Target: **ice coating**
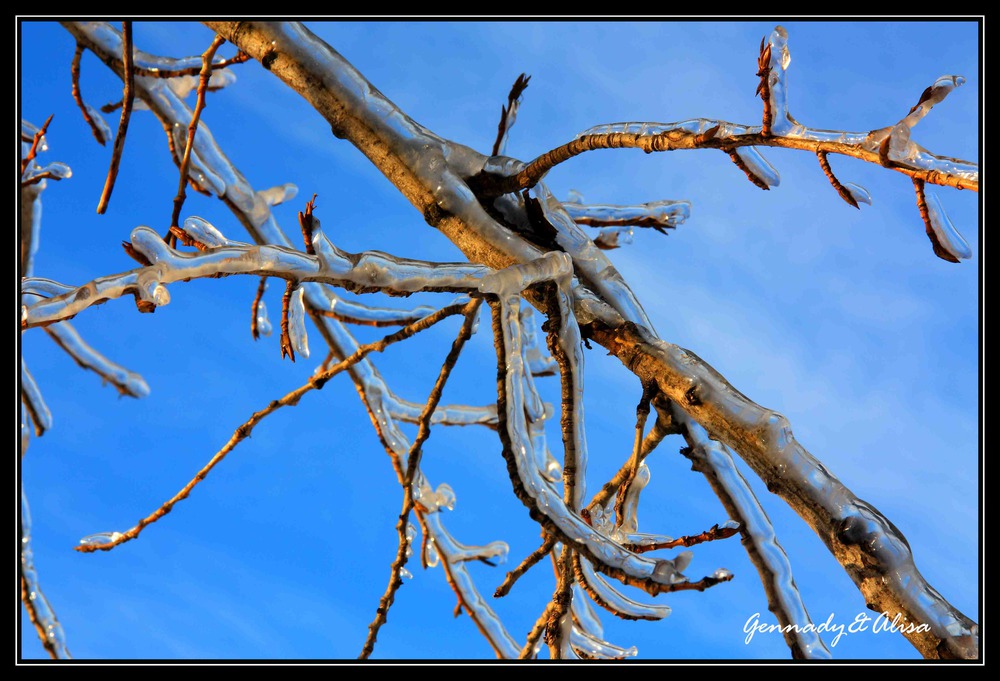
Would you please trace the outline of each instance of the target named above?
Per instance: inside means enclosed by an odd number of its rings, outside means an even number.
[[[790,642],[805,659],[828,659],[832,656],[815,630],[810,618],[794,580],[789,559],[779,542],[766,512],[735,464],[727,446],[709,438],[705,429],[674,408],[673,415],[685,424],[686,434],[690,449],[685,454],[695,462],[695,468],[703,472],[731,515],[738,517],[745,540],[743,544],[763,581],[771,609],[775,612],[782,626],[796,625],[786,636],[794,638]],[[731,520],[719,527],[727,527],[736,521]]]
[[[872,205],[872,199],[870,194],[867,189],[855,183],[849,182],[841,182],[842,186],[847,189],[850,194],[858,204],[863,203],[868,205]]]
[[[258,303],[256,320],[257,324],[257,330],[261,336],[268,337],[272,334],[273,328],[268,316],[267,308],[265,302],[262,300]]]
[[[65,633],[50,604],[41,589],[33,560],[31,515],[26,496],[22,488],[20,495],[21,503],[20,534],[20,555],[22,586],[22,597],[27,599],[26,606],[33,610],[40,636],[44,634],[46,647],[52,651],[56,659],[71,659],[66,643]]]
[[[780,185],[780,176],[778,172],[767,160],[756,147],[748,146],[737,148],[734,152],[742,161],[747,171],[751,173],[762,183],[768,187],[774,187]]]
[[[603,636],[603,626],[591,604],[590,600],[586,593],[579,583],[574,582],[572,586],[572,591],[571,612],[576,624],[581,630],[598,637]]]
[[[330,310],[341,320],[349,323],[370,324],[378,326],[399,325],[406,325],[435,312],[436,308],[428,306],[419,306],[407,309],[391,308],[365,304],[343,298],[333,293],[330,303]],[[469,300],[463,297],[459,300]],[[457,300],[454,304],[458,304]]]
[[[292,294],[289,306],[288,323],[289,336],[294,350],[304,358],[308,358],[310,353],[305,323],[306,315],[303,297],[304,291],[298,287]]]
[[[972,257],[972,251],[969,245],[951,222],[937,193],[932,191],[925,191],[926,203],[931,226],[939,244],[950,254],[957,259],[968,259]]]
[[[637,511],[640,493],[649,482],[651,476],[650,471],[645,462],[642,462],[636,470],[636,474],[628,490],[622,509],[622,516],[620,519],[620,528],[622,532],[629,533],[634,533],[638,531],[638,526]]]
[[[428,568],[432,568],[437,567],[440,563],[440,555],[433,540],[428,540],[424,556],[424,560]]]
[[[239,242],[233,242],[226,238],[216,227],[206,220],[198,216],[190,216],[183,221],[182,230],[193,239],[208,248],[218,248],[233,245],[239,245]]]
[[[686,221],[690,215],[690,201],[663,200],[633,205],[615,205],[601,204],[583,205],[580,201],[572,202],[563,202],[563,208],[572,219],[579,224],[598,226],[627,226],[672,228]]]
[[[50,177],[57,180],[66,179],[72,176],[72,170],[67,164],[56,161],[48,164],[44,166],[40,166],[34,163],[30,163],[22,177],[22,181],[27,181],[44,174],[46,177]]]
[[[30,418],[27,413],[25,406],[22,403],[20,411],[21,416],[20,423],[20,456],[23,457],[27,452],[30,442],[30,434],[31,430],[29,424]]]
[[[540,472],[535,457],[525,415],[524,382],[525,368],[522,354],[518,296],[515,294],[498,302],[503,343],[501,360],[507,365],[502,385],[506,406],[506,414],[500,425],[505,431],[505,457],[512,457],[519,483],[518,495],[527,498],[526,503],[535,508],[557,528],[562,538],[585,555],[601,562],[604,568],[622,572],[639,579],[652,578],[655,563],[639,556],[610,541],[569,509],[558,492]]]
[[[33,326],[70,317],[97,302],[137,292],[142,299],[161,305],[168,299],[164,285],[176,281],[227,274],[273,275],[292,280],[317,281],[367,290],[384,289],[393,292],[411,292],[425,288],[459,292],[473,290],[478,287],[480,277],[491,270],[480,266],[449,264],[440,265],[396,258],[380,252],[367,252],[351,256],[338,263],[336,271],[326,268],[319,258],[293,249],[274,246],[249,246],[227,241],[230,245],[198,253],[183,253],[169,247],[156,232],[147,227],[141,226],[134,229],[131,236],[132,247],[152,263],[150,267],[100,278],[73,290],[28,306],[28,317],[22,326]],[[327,308],[331,303],[327,299],[321,308]]]
[[[576,653],[594,659],[621,659],[637,656],[638,652],[636,647],[632,646],[627,649],[611,644],[573,625],[570,635],[570,643]]]
[[[100,545],[116,541],[123,537],[121,533],[115,531],[113,532],[107,532],[95,533],[84,537],[79,540],[79,544],[85,546]]]
[[[519,313],[523,339],[522,338],[524,358],[530,374],[537,376],[551,375],[558,371],[558,366],[554,359],[545,351],[539,342],[536,331],[536,323],[534,319],[534,310],[530,305],[524,304],[521,308]]]
[[[104,144],[112,140],[114,136],[106,121],[100,112],[88,104],[84,103],[84,107],[90,119],[95,124],[93,129],[97,132],[100,143]]]
[[[288,183],[280,185],[258,192],[258,196],[270,206],[275,206],[286,202],[294,198],[298,193],[298,187],[292,183]]]
[[[964,77],[955,75],[944,75],[939,78],[923,92],[917,104],[911,110],[907,116],[899,122],[910,129],[915,125],[937,104],[944,100],[955,88],[965,84],[966,80]]]
[[[290,248],[290,243],[275,222],[265,201],[255,194],[243,176],[231,164],[218,147],[206,127],[202,125],[194,143],[200,155],[219,177],[226,177],[226,202],[247,227],[256,240]],[[507,633],[493,611],[481,597],[464,564],[448,565],[446,553],[452,539],[440,524],[440,514],[429,514],[427,528],[443,556],[454,586],[461,595],[464,607],[500,657],[516,658],[520,647]],[[410,446],[396,422],[398,409],[407,410],[412,405],[395,396],[372,363],[366,358],[347,369],[371,414],[384,445],[398,457],[405,457]],[[153,112],[166,124],[180,123],[186,125],[191,110],[158,80],[137,77],[137,90],[152,103]],[[114,28],[104,23],[65,24],[72,33],[101,55],[114,60],[121,52],[120,36]],[[357,342],[340,321],[319,316],[315,320],[322,334],[338,356],[348,356],[358,349]],[[483,407],[439,407],[434,414],[436,423],[440,412],[444,415],[439,421],[447,424],[451,418],[460,423],[496,423],[496,406]],[[306,300],[311,307],[329,310],[332,293],[322,284],[305,282],[301,285]],[[292,34],[281,39],[308,44],[316,40],[301,26],[292,26]],[[348,65],[337,74],[350,82],[367,83]],[[372,98],[382,97],[377,91],[368,90]],[[343,61],[334,52],[330,59]]]
[[[25,119],[21,119],[21,141],[30,145],[33,141],[35,136],[39,131],[39,128]],[[45,137],[43,135],[39,142],[38,149],[42,151],[47,151],[48,147]]]
[[[86,343],[72,325],[67,320],[45,327],[46,332],[83,368],[94,371],[106,381],[110,382],[122,394],[137,398],[148,396],[150,389],[142,376],[127,369],[110,360]]]
[[[52,427],[52,418],[51,413],[26,365],[25,361],[21,357],[21,398],[33,422],[36,435],[41,436],[44,432]]]
[[[609,250],[617,248],[621,246],[633,243],[633,229],[630,227],[613,227],[601,229],[599,235],[594,239],[594,243],[603,250]]]
[[[468,563],[452,560],[453,555],[460,552],[461,548],[442,524],[441,513],[432,513],[425,516],[426,526],[432,535],[445,567],[451,576],[454,585],[460,592],[466,609],[476,622],[480,630],[490,641],[499,657],[510,659],[517,659],[521,648],[505,629],[493,610],[478,592],[467,568]]]
[[[616,269],[604,254],[563,209],[562,205],[543,183],[539,183],[532,190],[538,199],[546,219],[556,231],[556,243],[572,257],[572,264],[579,277],[591,286],[625,318],[634,320],[639,324],[653,330],[653,326],[635,295]]]
[[[594,596],[597,604],[618,616],[627,619],[657,620],[662,619],[670,614],[672,608],[663,604],[646,604],[635,601],[622,594],[616,587],[611,585],[602,575],[598,574],[589,561],[581,556],[575,565],[586,584],[588,593]]]
[[[572,259],[565,253],[557,251],[550,251],[541,257],[528,263],[516,265],[487,274],[480,283],[478,289],[481,293],[497,295],[502,298],[517,296],[520,292],[537,283],[569,277],[572,273]]]

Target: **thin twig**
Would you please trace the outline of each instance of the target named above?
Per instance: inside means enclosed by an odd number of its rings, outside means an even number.
[[[173,201],[173,208],[170,225],[172,227],[178,226],[180,213],[186,198],[186,189],[192,151],[200,117],[202,112],[207,105],[206,94],[212,70],[211,62],[216,52],[226,41],[220,36],[216,35],[211,44],[202,56],[202,64],[197,92],[196,104],[188,126],[188,136],[180,168],[180,176],[177,194]],[[171,240],[175,238],[171,236]]]
[[[504,581],[496,590],[494,594],[494,598],[500,598],[506,596],[519,578],[550,553],[557,540],[554,536],[546,535],[543,543],[534,551],[530,554],[513,570],[507,573]]]
[[[317,195],[315,192],[312,197],[306,204],[306,211],[298,213],[298,219],[303,237],[306,252],[311,255],[315,255],[315,251],[312,239],[313,225],[315,205]]]
[[[280,347],[282,359],[287,355],[295,363],[295,356],[289,332],[289,306],[292,294],[298,284],[294,281],[290,280],[286,282],[286,288],[282,300]]]
[[[169,69],[149,68],[138,66],[133,66],[133,73],[138,76],[160,78],[169,78],[200,75],[204,71],[204,66],[195,66],[179,69]],[[234,57],[209,64],[209,71],[211,72],[248,61],[251,57],[240,49]]]
[[[502,106],[501,116],[498,127],[497,135],[490,155],[495,156],[499,154],[504,141],[514,123],[513,118],[516,114],[518,106],[518,100],[528,85],[531,77],[522,72],[515,81],[509,93],[507,106]]]
[[[817,157],[825,176],[844,201],[857,209],[860,209],[858,202],[851,193],[835,176],[829,163],[827,156],[827,152],[821,151],[817,151]]]
[[[471,338],[472,329],[482,302],[482,298],[472,300],[463,307],[465,318],[461,327],[444,362],[419,419],[418,431],[410,450],[408,457],[405,481],[408,491],[411,486],[422,455],[422,445],[430,435],[430,422],[432,414],[439,404],[444,387],[465,344]],[[412,489],[406,493],[411,495]]]
[[[932,224],[930,213],[926,202],[925,185],[924,180],[920,180],[913,178],[913,184],[915,189],[918,209],[925,226],[925,230],[928,237],[932,244],[933,251],[938,257],[950,262],[957,263],[961,261],[942,246]]]
[[[409,514],[412,508],[412,500],[409,493],[404,492],[404,501],[403,508],[398,518],[396,527],[399,538],[397,553],[391,567],[389,583],[385,592],[380,599],[375,618],[369,626],[367,636],[358,659],[368,659],[373,651],[380,628],[387,620],[388,612],[394,602],[395,595],[399,588],[403,584],[402,571],[408,559],[407,552],[409,545],[409,540],[406,534],[406,529],[409,522]]]
[[[429,436],[431,417],[438,404],[445,385],[466,341],[471,337],[471,328],[482,301],[478,299],[469,302],[463,308],[465,320],[442,366],[438,376],[420,416],[417,435],[410,447],[407,457],[408,462],[406,473],[403,479],[404,497],[403,507],[396,526],[400,538],[396,557],[391,567],[391,576],[385,593],[381,598],[375,617],[371,624],[359,659],[367,659],[373,651],[379,630],[386,621],[388,613],[394,601],[396,591],[402,584],[401,572],[408,559],[407,552],[409,541],[406,535],[406,528],[409,522],[409,515],[415,504],[412,492],[413,479],[421,458],[422,446]],[[311,219],[312,201],[309,201],[306,213]],[[305,232],[306,222],[300,212],[300,221]]]
[[[761,42],[760,51],[758,59],[758,70],[756,75],[760,77],[756,93],[760,95],[763,101],[763,111],[762,130],[761,134],[765,136],[771,136],[773,120],[773,114],[770,99],[770,86],[769,82],[771,49],[771,44],[764,35]]]
[[[71,93],[85,120],[90,128],[93,136],[103,147],[106,143],[104,135],[93,119],[87,106],[83,100],[80,85],[81,63],[82,55],[85,49],[83,45],[78,42],[76,48],[71,64]]]
[[[642,453],[642,445],[646,422],[650,412],[650,403],[656,387],[652,384],[645,384],[642,391],[642,395],[636,409],[636,420],[634,442],[632,453],[630,457],[628,472],[618,489],[617,495],[614,507],[615,519],[615,526],[620,527],[624,520],[624,508],[627,496],[643,458]]]
[[[554,607],[554,603],[550,601],[528,634],[527,640],[519,656],[520,659],[533,659],[535,656],[535,646],[545,631],[546,627],[551,611]]]
[[[259,308],[267,283],[267,277],[262,276],[260,279],[256,294],[252,304],[252,309],[251,332],[254,340],[259,340],[259,331],[258,318]]]
[[[132,28],[132,21],[123,21],[122,45],[123,77],[124,84],[123,105],[116,137],[113,145],[112,154],[107,177],[97,209],[97,214],[104,214],[108,206],[117,176],[134,101],[133,49]]]
[[[584,518],[589,521],[590,513],[598,506],[603,506],[625,481],[633,467],[633,461],[631,457],[622,466],[613,478],[605,484],[581,513]],[[643,440],[639,452],[638,461],[640,462],[652,452],[667,435],[676,432],[672,422],[668,417],[660,413],[653,427]]]
[[[717,524],[711,528],[696,535],[683,536],[667,542],[657,543],[647,545],[631,544],[622,544],[625,548],[635,553],[643,553],[656,550],[675,548],[681,546],[688,547],[702,543],[731,537],[739,533],[739,527],[721,527]]]
[[[64,178],[49,171],[43,171],[33,176],[29,179],[21,182],[21,187],[25,187],[36,184],[45,179],[52,179],[58,181]]]
[[[325,371],[312,377],[303,385],[278,400],[272,401],[268,406],[252,415],[247,421],[237,428],[230,439],[195,476],[192,480],[173,497],[131,529],[108,543],[82,545],[75,548],[81,552],[106,551],[137,537],[145,527],[170,512],[174,505],[188,496],[193,488],[231,451],[244,439],[250,435],[254,427],[268,415],[283,407],[296,405],[302,396],[312,390],[320,390],[331,378],[360,361],[373,352],[381,352],[388,346],[411,337],[449,316],[461,313],[466,308],[462,304],[443,308],[435,313],[377,341],[360,346],[352,355]]]
[[[21,176],[23,176],[29,164],[37,155],[39,143],[44,136],[48,126],[54,117],[54,113],[48,117],[43,125],[34,135],[31,146],[27,154],[21,159],[20,170]],[[21,186],[25,186],[23,182]]]

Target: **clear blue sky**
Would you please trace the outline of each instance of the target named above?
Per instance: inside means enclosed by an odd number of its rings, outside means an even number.
[[[40,329],[22,335],[22,353],[53,413],[54,429],[31,443],[21,471],[33,514],[35,559],[44,590],[65,627],[69,649],[78,658],[354,658],[388,579],[401,493],[356,392],[345,376],[271,417],[166,518],[114,552],[84,555],[71,550],[84,534],[126,529],[179,490],[252,412],[304,382],[324,356],[318,332],[310,333],[313,356],[293,364],[280,358],[277,335],[254,343],[247,326],[257,279],[235,277],[171,285],[171,304],[140,316],[129,298],[87,310],[73,322],[88,343],[146,378],[153,392],[144,400],[120,399],[92,373],[80,370]],[[633,245],[610,253],[665,339],[695,351],[755,401],[787,415],[799,440],[859,496],[875,505],[905,533],[926,579],[968,616],[979,620],[979,225],[976,193],[940,189],[947,212],[973,248],[973,259],[954,266],[932,255],[907,177],[840,156],[830,159],[839,178],[868,187],[875,205],[856,211],[835,195],[810,152],[764,150],[782,175],[781,187],[762,193],[718,151],[653,154],[625,150],[588,153],[556,168],[546,182],[559,197],[574,188],[593,204],[688,198],[692,217],[668,237],[642,230]],[[757,48],[772,23],[739,23],[321,23],[309,25],[413,118],[438,134],[488,153],[508,88],[522,70],[532,75],[507,151],[526,161],[598,123],[710,117],[757,125],[762,104],[754,97]],[[95,213],[111,150],[93,140],[69,94],[73,38],[54,22],[21,25],[21,116],[38,125],[54,111],[45,160],[69,163],[74,176],[46,189],[36,274],[74,285],[135,266],[118,245],[137,224],[166,230],[178,181],[161,126],[149,112],[134,113],[109,214]],[[376,249],[414,258],[453,260],[461,257],[352,146],[331,136],[328,125],[297,95],[254,62],[236,67],[237,83],[211,96],[203,120],[255,189],[295,182],[300,198],[275,210],[278,221],[297,243],[295,214],[315,191],[325,231],[346,251]],[[937,153],[978,161],[980,72],[977,23],[790,22],[790,111],[812,127],[865,131],[894,123],[943,74],[962,74],[968,81],[914,129],[914,140]],[[698,548],[688,574],[696,577],[726,566],[737,578],[708,592],[666,596],[674,612],[664,622],[624,622],[600,612],[610,642],[638,646],[640,658],[786,658],[780,635],[761,635],[744,645],[743,625],[755,611],[773,622],[754,569],[736,539]],[[505,567],[470,567],[487,599],[510,567],[538,545],[538,530],[512,492],[495,434],[482,428],[435,429],[423,456],[429,478],[452,485],[458,502],[446,525],[465,544],[508,541],[512,557]],[[490,658],[492,653],[468,617],[452,618],[454,599],[440,568],[415,573],[400,591],[374,656],[396,658]],[[758,485],[813,619],[848,623],[865,610],[863,599],[821,542],[779,499]],[[639,383],[598,348],[585,354],[591,487],[606,480],[629,453]],[[696,533],[727,517],[703,480],[678,453],[676,437],[650,457],[652,480],[640,507],[640,530],[677,535]],[[447,324],[374,360],[397,394],[424,401],[458,325]],[[488,332],[480,331],[462,358],[443,400],[481,404],[495,400],[495,359]],[[552,571],[540,565],[495,607],[514,637],[522,639],[552,594]],[[213,34],[199,24],[135,23],[135,43],[146,51],[183,57],[204,51]],[[847,635],[832,651],[837,658],[913,658],[916,651],[898,634]],[[121,98],[121,81],[88,52],[83,59],[82,93],[94,107]],[[183,213],[205,217],[233,239],[246,236],[221,201],[193,194]],[[21,655],[45,656],[23,611]],[[264,300],[280,310],[280,286],[273,283]],[[557,380],[545,380],[546,399],[557,402]],[[362,341],[382,335],[361,328]],[[443,304],[443,296],[410,300]]]

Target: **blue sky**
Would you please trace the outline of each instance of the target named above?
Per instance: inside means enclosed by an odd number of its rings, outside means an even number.
[[[171,304],[144,316],[126,299],[87,310],[73,322],[88,343],[146,378],[153,392],[144,400],[129,400],[78,367],[38,329],[22,335],[22,353],[54,416],[54,428],[30,445],[21,471],[33,514],[35,557],[42,585],[66,630],[69,650],[78,658],[354,658],[388,579],[401,493],[356,392],[345,376],[270,418],[166,518],[114,552],[84,555],[71,550],[84,534],[129,528],[184,485],[252,412],[304,382],[323,357],[320,336],[311,331],[312,357],[293,364],[280,358],[277,335],[254,343],[247,327],[256,279],[235,277],[171,285]],[[933,256],[906,176],[842,157],[830,158],[838,177],[867,187],[875,205],[856,211],[835,195],[810,152],[763,150],[783,180],[769,193],[752,186],[724,154],[710,151],[651,154],[623,150],[588,153],[556,168],[545,180],[558,197],[574,188],[593,204],[689,199],[692,217],[668,237],[641,230],[632,245],[610,253],[665,339],[695,351],[756,402],[786,414],[799,440],[860,497],[874,504],[906,534],[924,577],[965,614],[979,621],[979,225],[977,193],[939,189],[946,211],[973,248],[973,259],[954,266]],[[771,22],[734,23],[404,22],[309,24],[405,112],[436,133],[488,153],[508,88],[522,70],[532,75],[507,153],[528,160],[598,123],[709,117],[756,125],[762,104],[754,96],[757,49]],[[134,266],[118,245],[137,224],[166,229],[178,180],[160,125],[148,111],[133,114],[117,186],[106,216],[94,213],[111,151],[93,140],[70,96],[71,35],[55,23],[33,22],[21,26],[21,116],[39,125],[53,111],[45,160],[66,162],[74,175],[46,190],[36,274],[74,285]],[[203,120],[256,190],[292,181],[300,197],[276,209],[277,222],[297,241],[295,214],[315,191],[325,231],[345,251],[384,250],[405,257],[450,261],[461,257],[351,145],[331,137],[328,126],[304,101],[254,62],[236,67],[237,83],[211,96]],[[915,128],[913,139],[934,152],[977,161],[980,124],[978,26],[973,22],[788,22],[790,110],[798,120],[813,127],[863,131],[895,123],[941,74],[962,74],[968,81]],[[667,596],[674,613],[663,622],[624,622],[600,613],[610,642],[639,648],[640,658],[786,658],[780,635],[760,635],[746,645],[742,626],[756,611],[772,622],[756,573],[735,539],[697,548],[689,576],[727,567],[737,579],[707,592]],[[480,428],[436,429],[425,448],[424,467],[432,481],[452,484],[458,503],[445,524],[462,543],[509,542],[510,564],[469,568],[486,597],[538,542],[537,528],[512,493],[495,434]],[[454,598],[439,568],[415,573],[400,591],[374,656],[393,658],[490,658],[492,653],[468,617],[452,618]],[[814,534],[778,499],[757,484],[813,619],[848,623],[865,610],[863,598]],[[585,353],[591,487],[602,484],[629,454],[639,383],[615,359],[598,349]],[[696,533],[727,518],[701,477],[690,471],[674,437],[649,459],[653,479],[640,506],[640,530],[677,535]],[[374,361],[398,395],[423,401],[457,328],[455,321],[389,350]],[[483,404],[494,400],[495,358],[488,333],[479,332],[461,359],[443,400]],[[552,594],[552,570],[540,565],[495,606],[511,634],[522,640]],[[150,52],[181,57],[204,51],[213,34],[198,24],[135,23],[135,44]],[[843,638],[832,651],[837,658],[914,658],[915,650],[899,635],[862,633]],[[82,93],[94,107],[121,98],[121,82],[89,52],[83,58]],[[245,236],[221,201],[193,194],[182,214],[204,216],[232,239]],[[23,612],[21,656],[45,656]],[[281,286],[272,283],[264,300],[279,310]],[[546,379],[546,399],[557,402],[557,381]],[[441,304],[447,299],[426,294],[410,301]],[[364,342],[382,335],[367,327],[356,334]]]

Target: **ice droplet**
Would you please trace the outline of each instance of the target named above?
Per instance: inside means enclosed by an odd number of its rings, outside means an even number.
[[[265,302],[261,300],[258,305],[257,318],[257,323],[258,331],[261,336],[267,337],[271,336],[273,330],[272,325],[269,319]]]
[[[720,525],[719,524],[719,528],[724,530],[729,529],[740,529],[740,523],[734,520],[730,519]]]
[[[116,541],[121,538],[122,534],[116,531],[117,532],[104,532],[92,534],[80,539],[79,544],[83,546],[90,546],[106,544]]]
[[[436,490],[438,505],[448,509],[449,511],[454,510],[456,499],[454,492],[448,483],[440,483]]]
[[[864,203],[868,205],[872,205],[872,201],[871,196],[867,189],[857,184],[850,182],[843,182],[842,185],[847,189],[850,194],[859,204]]]
[[[426,548],[425,557],[427,566],[431,568],[436,567],[440,562],[440,556],[438,551],[434,542],[429,540]]]
[[[950,254],[958,259],[966,259],[971,258],[972,252],[969,245],[953,225],[936,193],[928,191],[925,193],[931,226],[937,238],[939,244]]]
[[[728,579],[732,577],[732,573],[728,570],[724,568],[719,568],[714,572],[712,576],[714,579],[723,580]]]
[[[166,287],[162,284],[157,284],[152,294],[153,302],[157,307],[166,306],[170,301],[170,294]]]
[[[400,577],[404,579],[412,579],[413,577],[409,570],[404,567],[400,568]]]

